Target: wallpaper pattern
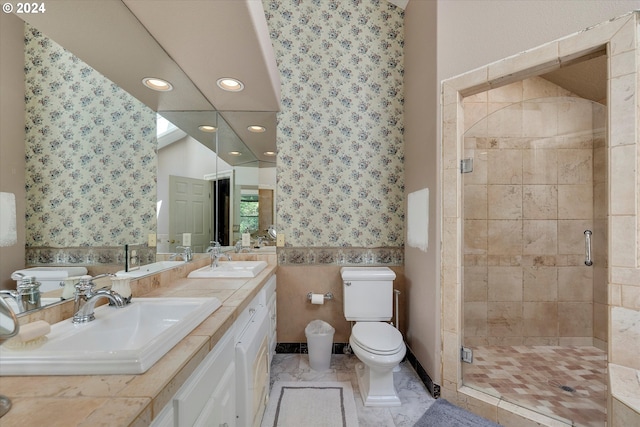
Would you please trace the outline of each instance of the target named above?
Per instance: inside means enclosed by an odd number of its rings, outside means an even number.
[[[155,113],[86,64],[31,26],[25,25],[26,131],[26,208],[27,248],[32,247],[103,247],[146,242],[148,233],[156,233],[156,117]],[[89,262],[82,255],[71,259],[54,259],[50,256],[37,256],[44,259],[29,261],[42,262]]]
[[[386,247],[397,248],[404,246],[403,56],[403,11],[383,0],[264,0],[263,4],[282,82],[282,109],[278,116],[277,149],[277,232],[286,235],[286,247]],[[367,258],[365,250],[359,258]]]

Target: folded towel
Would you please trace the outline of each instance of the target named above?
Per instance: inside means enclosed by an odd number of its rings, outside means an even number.
[[[4,247],[11,246],[17,243],[16,212],[16,208],[15,195],[12,193],[0,192],[0,247]]]

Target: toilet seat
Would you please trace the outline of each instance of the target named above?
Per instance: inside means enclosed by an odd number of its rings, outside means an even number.
[[[358,322],[352,329],[351,338],[356,344],[369,353],[382,356],[395,354],[401,351],[404,345],[402,334],[395,328],[389,324],[384,322]]]

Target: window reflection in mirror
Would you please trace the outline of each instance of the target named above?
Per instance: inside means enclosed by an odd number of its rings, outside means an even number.
[[[240,230],[244,233],[256,233],[259,229],[259,198],[257,189],[241,189],[241,198],[239,206],[240,210]]]

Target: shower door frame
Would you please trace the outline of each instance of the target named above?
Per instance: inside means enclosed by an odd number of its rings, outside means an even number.
[[[624,207],[612,202],[616,189],[628,189],[628,182],[637,183],[636,168],[613,168],[610,166],[625,155],[635,154],[630,159],[637,159],[640,100],[639,92],[640,80],[637,63],[640,59],[637,40],[640,12],[632,12],[588,29],[488,65],[442,82],[442,138],[441,157],[442,230],[441,267],[442,359],[442,396],[461,406],[497,422],[526,424],[535,421],[545,425],[557,425],[558,421],[463,385],[460,355],[463,336],[463,305],[462,282],[463,238],[462,183],[460,166],[463,155],[464,115],[462,98],[551,71],[581,58],[606,52],[608,67],[608,92],[607,107],[608,115],[607,142],[609,173],[608,251],[609,255],[608,290],[609,297],[608,312],[608,364],[617,363],[613,350],[617,337],[611,327],[612,307],[625,305],[620,298],[613,298],[626,285],[631,285],[640,266],[640,255],[637,244],[640,238],[637,208],[631,213]],[[635,56],[632,69],[617,57],[622,52]],[[607,410],[609,425],[614,415],[609,397]],[[616,245],[610,243],[615,239]]]

